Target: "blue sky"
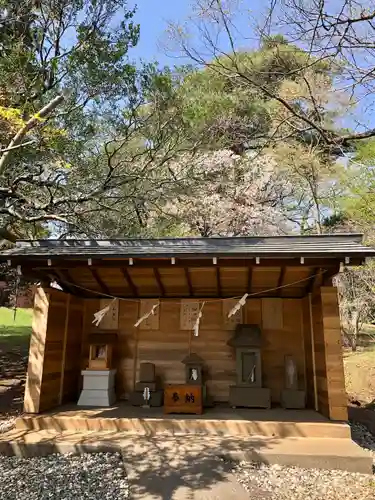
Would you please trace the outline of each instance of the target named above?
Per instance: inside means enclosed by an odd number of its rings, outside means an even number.
[[[129,52],[130,59],[136,60],[140,58],[148,62],[153,61],[157,61],[162,65],[176,65],[191,61],[187,59],[185,61],[170,56],[160,47],[158,47],[159,43],[166,31],[169,22],[178,22],[182,24],[188,17],[192,10],[193,0],[133,0],[133,3],[128,3],[131,5],[137,4],[137,12],[135,18],[135,22],[140,24],[141,33],[139,42],[137,46]],[[261,5],[252,5],[252,1],[244,3],[248,15],[243,15],[244,11],[240,12],[234,19],[235,24],[240,34],[237,46],[254,46],[255,37],[250,26],[250,17],[258,17],[261,9]],[[227,40],[223,38],[220,42],[220,47],[225,50],[229,48],[227,44]],[[244,41],[243,36],[249,37]]]
[[[167,27],[169,21],[175,22],[179,21],[183,22],[189,14],[191,6],[190,0],[137,0],[137,12],[135,21],[141,25],[141,33],[140,40],[136,48],[132,50],[129,54],[131,58],[141,58],[148,62],[156,60],[163,64],[173,64],[173,60],[167,57],[164,52],[158,48],[158,41],[163,35]]]
[[[137,5],[137,11],[134,21],[140,24],[141,33],[138,45],[129,52],[130,59],[138,63],[141,59],[145,62],[158,62],[162,66],[167,65],[172,66],[193,62],[189,59],[178,58],[176,53],[173,58],[159,45],[164,36],[169,22],[179,23],[183,24],[191,13],[194,0],[129,0],[129,6]],[[234,24],[238,34],[236,42],[237,48],[256,48],[258,40],[251,25],[257,21],[259,22],[267,2],[255,2],[251,0],[246,0],[241,3],[240,10],[233,19]],[[369,99],[364,99],[354,113],[361,118],[362,124],[366,119],[372,127],[374,120],[372,113],[364,113]],[[351,114],[347,114],[340,125],[347,126],[355,126]],[[227,37],[220,39],[219,45],[222,50],[229,50]]]

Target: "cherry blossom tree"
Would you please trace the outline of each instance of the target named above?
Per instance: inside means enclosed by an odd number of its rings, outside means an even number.
[[[292,229],[283,210],[283,203],[290,196],[292,189],[290,182],[283,177],[274,161],[269,156],[250,153],[240,156],[226,149],[200,154],[194,157],[190,155],[183,155],[170,167],[181,176],[181,172],[189,170],[190,184],[163,207],[163,212],[156,215],[160,222],[160,217],[179,225],[181,233],[185,235],[218,236],[229,236],[285,233]]]

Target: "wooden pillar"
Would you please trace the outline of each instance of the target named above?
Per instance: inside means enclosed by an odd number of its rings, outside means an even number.
[[[43,365],[45,353],[49,304],[49,294],[45,288],[38,287],[35,292],[32,328],[32,332],[30,341],[28,367],[24,400],[24,412],[37,413],[40,411],[40,400],[43,370]]]
[[[82,300],[55,289],[39,287],[36,292],[34,306],[32,332],[30,344],[28,367],[24,403],[24,412],[37,413],[54,407],[61,403],[65,393],[70,394],[69,387],[72,380],[72,374],[76,379],[77,371],[74,366],[72,371],[70,364],[78,357],[78,373],[79,373],[80,339],[82,324],[80,320],[82,313]],[[76,336],[79,340],[79,347],[72,342]],[[69,306],[71,306],[72,314],[68,316]],[[71,342],[68,336],[73,337]]]
[[[317,382],[318,401],[319,411],[332,420],[348,420],[344,372],[341,340],[340,321],[338,306],[338,301],[336,287],[323,287],[313,296],[312,303],[312,311],[314,334],[314,342]]]
[[[66,360],[67,342],[69,322],[69,318],[70,300],[71,296],[67,295],[66,311],[65,316],[64,334],[62,350],[61,371],[60,385],[59,394],[59,404],[62,404],[64,391],[65,364]]]
[[[317,390],[316,381],[316,373],[314,343],[314,335],[311,305],[311,296],[310,294],[301,300],[302,308],[303,335],[304,345],[305,366],[306,376],[306,386],[307,406],[308,408],[318,410]]]

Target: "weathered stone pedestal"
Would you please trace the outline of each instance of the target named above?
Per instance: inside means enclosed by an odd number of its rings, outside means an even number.
[[[229,402],[232,407],[268,408],[272,407],[271,406],[270,391],[268,388],[255,388],[240,386],[230,386]]]
[[[115,378],[116,370],[82,370],[83,382],[83,388],[78,402],[78,406],[100,406],[105,407],[112,406],[115,402],[116,398],[115,393]]]
[[[288,409],[304,409],[306,404],[305,402],[306,396],[305,391],[301,390],[286,389],[282,391],[281,398],[281,404],[283,408]]]
[[[164,390],[155,390],[150,388],[150,398],[147,403],[149,407],[159,407],[163,405],[163,396]],[[134,391],[134,392],[130,394],[130,403],[134,406],[144,406],[146,403],[143,396],[143,393]]]
[[[229,387],[229,402],[232,407],[237,407],[270,408],[271,402],[270,389],[262,387],[261,348],[261,331],[258,325],[246,324],[238,324],[236,328],[234,335],[227,343],[236,349],[236,360],[237,384]]]
[[[135,385],[135,390],[130,395],[130,402],[133,406],[158,407],[163,406],[163,398],[164,390],[157,390],[156,375],[155,364],[148,362],[141,362],[139,368],[139,381]],[[146,390],[146,399],[145,396],[145,389]],[[148,397],[147,395],[148,390]]]
[[[296,363],[292,355],[286,355],[285,358],[285,388],[281,394],[281,404],[283,408],[288,409],[304,409],[306,404],[306,394],[304,390],[299,390],[298,383],[298,371]]]

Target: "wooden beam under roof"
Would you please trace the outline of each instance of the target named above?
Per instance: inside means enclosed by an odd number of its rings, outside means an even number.
[[[222,297],[222,287],[221,282],[220,267],[216,267],[216,276],[217,284],[218,296],[221,297]]]
[[[118,259],[104,260],[92,259],[92,264],[89,269],[122,268],[170,268],[168,269],[203,267],[209,268],[220,267],[242,267],[247,268],[255,266],[259,269],[270,267],[298,267],[299,269],[309,267],[318,267],[323,268],[338,267],[340,263],[340,258],[323,258],[305,257],[303,265],[298,258],[269,258],[263,257],[259,265],[254,264],[254,259],[250,258],[225,258],[221,257],[217,265],[213,264],[212,258],[179,258],[174,266],[169,259],[138,259],[134,262],[133,266],[129,266],[129,259]],[[51,259],[51,266],[48,266],[46,259],[35,259],[28,258],[26,262],[20,258],[12,258],[12,266],[15,267],[19,264],[28,269],[50,269],[55,268],[70,269],[87,267],[87,259],[83,260],[71,259]],[[351,265],[361,265],[363,259],[351,257]]]
[[[310,293],[312,293],[313,289],[317,286],[318,282],[321,278],[321,271],[319,267],[315,267],[312,272],[309,278],[309,280],[307,280],[307,284],[305,288],[305,293],[306,295]]]
[[[82,290],[75,282],[71,275],[69,270],[67,269],[62,269],[58,271],[61,277],[67,282],[65,283],[69,285],[67,286],[72,286],[78,289]]]
[[[96,269],[92,269],[90,265],[88,268],[89,270],[90,268],[91,273],[98,284],[99,286],[105,294],[110,295],[112,295],[110,290],[104,281],[103,281],[98,272]]]
[[[54,274],[56,280],[63,290],[72,295],[74,295],[77,293],[77,289],[76,288],[75,289],[73,284],[67,284],[62,272],[61,270],[54,270],[53,274]]]
[[[127,268],[121,268],[121,271],[130,289],[132,294],[135,297],[139,297],[138,290],[131,277],[129,273]]]
[[[280,271],[280,273],[277,286],[278,289],[277,292],[280,297],[282,294],[282,288],[280,288],[283,284],[286,271],[286,268],[284,267],[282,267]]]
[[[160,292],[160,294],[163,298],[165,295],[165,288],[162,282],[162,281],[158,268],[153,268],[154,275],[158,285]]]
[[[189,291],[189,296],[191,296],[192,298],[193,294],[194,296],[192,283],[191,281],[191,277],[189,271],[190,270],[186,267],[184,268],[185,276],[187,283]]]
[[[247,292],[247,293],[251,294],[252,290],[252,281],[253,267],[249,267],[248,269]]]

